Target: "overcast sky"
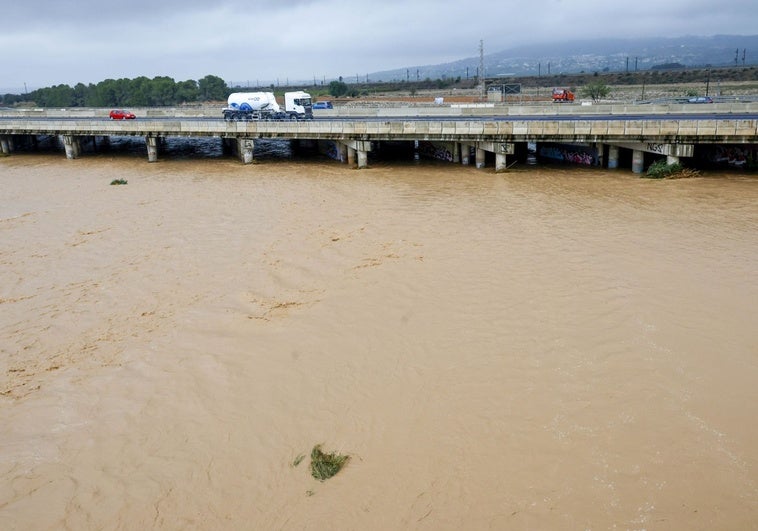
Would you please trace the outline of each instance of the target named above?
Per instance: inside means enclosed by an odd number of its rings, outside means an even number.
[[[375,0],[124,0],[117,2],[105,0],[4,0],[0,12],[0,90],[36,88],[60,84],[95,83],[110,78],[168,75],[178,81],[216,75],[230,82],[280,82],[356,76],[378,71],[440,63],[478,56],[479,41],[484,40],[485,53],[494,53],[524,44],[603,37],[750,35],[758,33],[758,11],[755,0],[732,0],[721,4],[711,0],[637,0],[633,2],[590,0]]]

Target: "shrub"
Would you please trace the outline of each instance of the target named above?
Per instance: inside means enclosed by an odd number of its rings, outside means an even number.
[[[680,163],[669,164],[664,160],[662,159],[651,164],[646,173],[641,176],[655,179],[672,178],[670,179],[693,177],[700,175],[698,171],[686,168],[684,168]]]
[[[601,81],[588,83],[582,90],[582,95],[589,97],[596,102],[608,96],[610,92],[610,88],[606,84]]]

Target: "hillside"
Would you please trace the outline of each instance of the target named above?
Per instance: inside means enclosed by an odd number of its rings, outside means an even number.
[[[487,77],[537,76],[542,75],[605,72],[632,72],[677,66],[690,68],[697,67],[738,67],[758,64],[758,36],[718,35],[720,36],[641,39],[604,39],[551,43],[518,47],[494,53],[487,53],[485,41],[484,69]],[[371,81],[416,81],[426,79],[472,79],[477,78],[480,57],[470,57],[454,62],[434,65],[412,66],[368,74]]]

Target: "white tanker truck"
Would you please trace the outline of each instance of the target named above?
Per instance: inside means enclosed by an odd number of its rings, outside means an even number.
[[[284,93],[285,105],[283,111],[277,102],[273,92],[234,93],[230,94],[227,101],[227,106],[222,110],[224,119],[228,121],[253,120],[296,120],[313,119],[311,94],[301,91]]]

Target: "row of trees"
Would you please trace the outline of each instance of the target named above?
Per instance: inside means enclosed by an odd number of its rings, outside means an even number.
[[[224,80],[216,76],[208,75],[198,81],[192,80],[177,82],[170,77],[160,76],[150,79],[146,77],[138,77],[134,79],[108,79],[95,84],[86,85],[79,83],[72,87],[68,85],[59,85],[38,89],[23,95],[6,94],[0,97],[0,104],[7,106],[22,102],[34,102],[35,105],[43,107],[130,107],[165,106],[196,102],[225,100],[231,91]]]

